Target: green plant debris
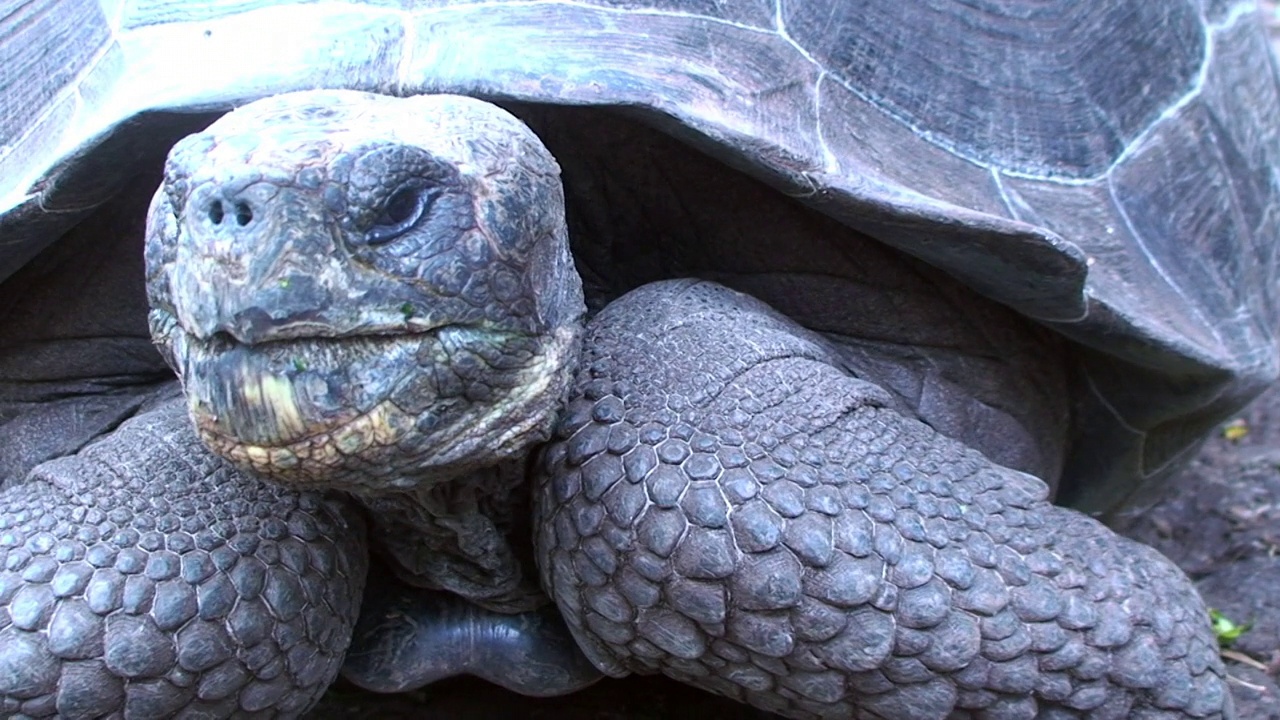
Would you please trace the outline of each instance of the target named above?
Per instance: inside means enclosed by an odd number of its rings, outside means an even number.
[[[416,313],[414,306],[409,302],[405,302],[400,306],[400,310],[406,322],[413,318]]]
[[[1210,609],[1209,614],[1216,637],[1220,646],[1224,648],[1230,647],[1238,638],[1252,626],[1251,622],[1238,624],[1216,609]]]
[[[300,373],[306,371],[308,367],[305,361],[301,358],[296,357],[292,359],[292,364],[295,371]]]
[[[1250,430],[1248,423],[1243,419],[1236,419],[1227,423],[1222,430],[1222,436],[1229,441],[1236,442],[1242,439],[1248,435]]]

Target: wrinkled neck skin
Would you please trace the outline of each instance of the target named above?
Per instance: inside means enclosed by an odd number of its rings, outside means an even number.
[[[456,477],[447,483],[423,484],[402,493],[382,493],[362,498],[377,522],[370,532],[374,547],[381,551],[398,577],[407,585],[452,592],[490,610],[507,613],[528,612],[549,602],[537,582],[537,573],[528,540],[532,532],[527,461],[508,460]]]

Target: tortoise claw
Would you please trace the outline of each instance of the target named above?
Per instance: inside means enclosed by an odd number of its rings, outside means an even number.
[[[603,677],[578,648],[556,608],[550,605],[523,614],[504,614],[480,608],[453,594],[412,588],[384,580],[368,584],[363,608],[342,671],[343,676],[355,685],[374,692],[389,693],[409,691],[456,675],[473,675],[522,695],[544,697],[575,693]]]

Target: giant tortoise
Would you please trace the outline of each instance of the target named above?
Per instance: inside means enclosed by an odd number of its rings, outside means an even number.
[[[1211,428],[1276,377],[1277,82],[1252,3],[1221,0],[986,2],[612,0],[256,2],[34,0],[6,8],[0,68],[0,338],[0,713],[33,717],[298,716],[314,703],[349,654],[371,550],[381,568],[346,669],[357,683],[393,689],[469,671],[533,694],[571,691],[602,674],[658,673],[791,718],[1229,718],[1234,712],[1204,608],[1187,578],[1156,552],[1115,535],[1096,519],[1140,506]]]

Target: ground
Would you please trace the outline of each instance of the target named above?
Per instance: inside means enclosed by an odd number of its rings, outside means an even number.
[[[1152,507],[1123,518],[1123,532],[1153,546],[1182,566],[1196,581],[1208,604],[1233,621],[1252,625],[1224,651],[1240,718],[1247,720],[1280,720],[1280,387],[1268,392],[1211,437],[1193,463],[1172,479],[1163,498]],[[652,718],[736,718],[761,720],[770,716],[660,678],[604,680],[586,691],[565,698],[526,699],[482,682],[463,678],[414,692],[388,696],[369,694],[340,681],[308,716],[314,720],[345,718],[512,718],[580,720],[640,720]],[[1280,1],[1262,0],[1263,12],[1275,38],[1280,36]]]
[[[1252,720],[1280,720],[1280,551],[1280,387],[1273,388],[1213,436],[1193,462],[1172,481],[1163,499],[1148,510],[1130,515],[1119,530],[1158,549],[1195,578],[1206,603],[1236,623],[1252,623],[1225,654],[1241,718]]]

